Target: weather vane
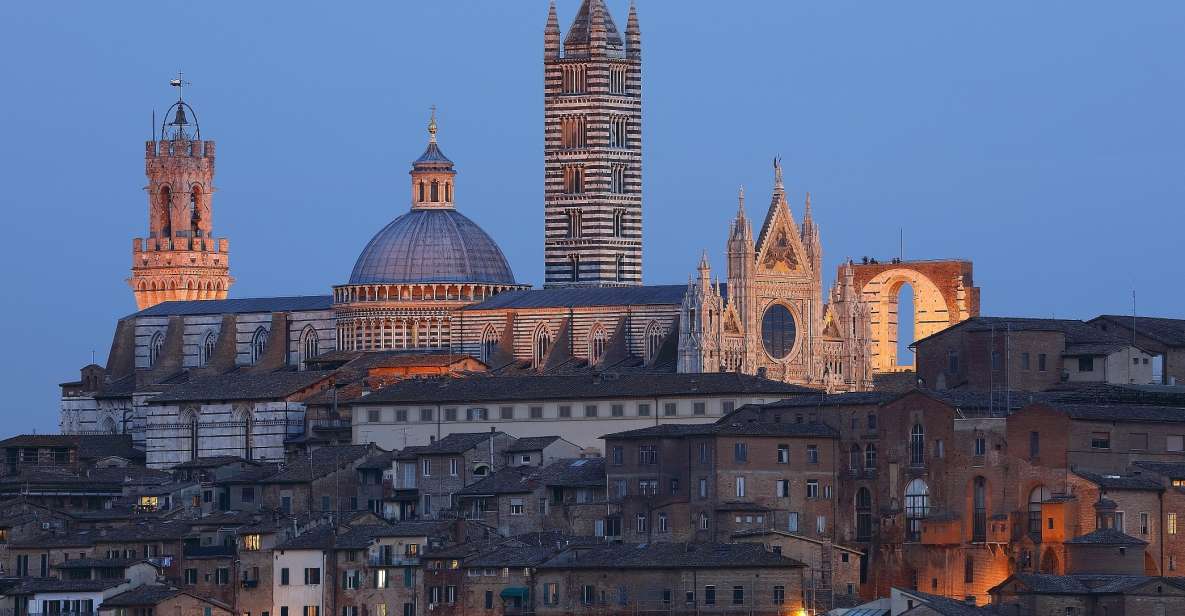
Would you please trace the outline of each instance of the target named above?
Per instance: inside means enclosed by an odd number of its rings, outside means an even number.
[[[188,85],[190,85],[190,82],[183,80],[183,72],[179,69],[177,78],[170,80],[170,85],[178,89],[178,100],[181,101],[182,99],[183,88]]]

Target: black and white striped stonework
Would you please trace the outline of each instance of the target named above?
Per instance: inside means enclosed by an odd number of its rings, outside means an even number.
[[[601,0],[584,0],[560,53],[560,32],[553,13],[549,15],[545,41],[545,286],[629,286],[642,284],[641,68],[640,41],[636,16],[632,10],[624,43]]]

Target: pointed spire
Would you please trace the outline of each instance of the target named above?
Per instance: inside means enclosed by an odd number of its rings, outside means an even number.
[[[622,38],[602,0],[584,0],[573,21],[564,40],[565,55],[570,57],[605,56],[610,49],[619,53],[624,47]]]
[[[745,196],[744,189],[743,185],[741,185],[738,192],[738,207],[737,220],[740,221],[745,219]]]
[[[702,251],[700,263],[697,267],[698,277],[697,283],[702,292],[709,292],[711,288],[710,284],[711,274],[711,270],[706,249]]]
[[[555,1],[551,0],[545,30],[545,59],[558,59],[560,54],[560,38],[561,34],[557,14]]]
[[[634,0],[631,0],[627,22],[626,33],[626,37],[627,55],[631,58],[640,58],[641,54],[641,36],[636,7]]]
[[[801,235],[806,241],[814,243],[818,241],[818,231],[813,220],[811,201],[811,195],[808,191],[805,197],[803,222],[801,230]],[[813,246],[808,246],[808,250],[814,251]]]
[[[783,172],[780,157],[774,157],[773,164],[774,162],[775,182],[775,190],[779,190],[784,189]]]

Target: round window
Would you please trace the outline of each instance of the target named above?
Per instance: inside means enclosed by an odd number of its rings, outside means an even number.
[[[762,341],[766,352],[775,359],[781,359],[786,357],[792,349],[796,338],[796,327],[794,319],[789,309],[780,304],[774,304],[765,311],[762,322]]]

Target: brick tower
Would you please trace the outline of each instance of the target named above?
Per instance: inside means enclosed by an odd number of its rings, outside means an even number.
[[[631,4],[624,42],[602,0],[584,0],[561,46],[561,36],[554,1],[550,7],[545,33],[545,283],[547,287],[641,285],[642,279],[641,72],[641,37],[635,7]]]
[[[178,90],[178,99],[167,111],[157,140],[146,142],[145,166],[148,199],[149,231],[147,238],[134,238],[132,276],[128,281],[133,290],[138,308],[144,309],[165,301],[184,300],[224,299],[233,280],[229,274],[228,239],[214,237],[212,233],[212,204],[215,155],[214,141],[202,141],[196,115],[191,106],[180,97],[184,83],[180,77],[171,82]]]

